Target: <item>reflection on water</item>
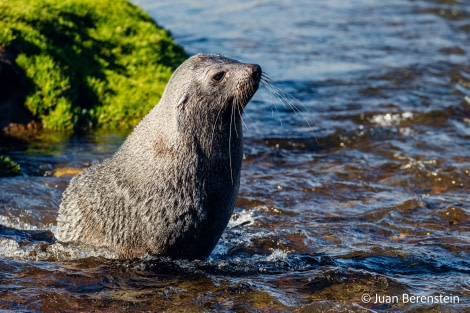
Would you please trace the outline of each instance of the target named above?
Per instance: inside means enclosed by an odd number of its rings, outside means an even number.
[[[0,179],[0,250],[4,257],[0,259],[0,308],[9,310],[126,312],[131,310],[154,311],[175,310],[229,312],[261,311],[270,312],[391,312],[464,312],[470,305],[470,99],[470,7],[463,1],[392,0],[388,1],[301,1],[294,4],[287,1],[181,2],[140,0],[136,3],[145,9],[162,25],[172,30],[176,39],[189,52],[219,52],[238,59],[259,63],[279,88],[296,98],[286,97],[300,112],[276,99],[267,89],[260,90],[248,106],[245,116],[245,153],[240,194],[235,212],[218,245],[208,260],[191,262],[153,259],[124,262],[101,257],[105,252],[58,244],[52,237],[61,194],[71,177],[54,177],[56,168],[83,168],[110,156],[123,140],[124,136],[99,134],[78,138],[55,140],[40,137],[24,150],[9,151],[9,155],[23,166],[26,176]],[[365,303],[363,294],[384,296],[415,295],[459,296],[459,303]]]

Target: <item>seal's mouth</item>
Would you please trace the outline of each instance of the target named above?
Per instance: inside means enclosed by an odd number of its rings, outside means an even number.
[[[260,83],[262,76],[262,71],[261,67],[257,64],[252,64],[250,65],[251,69],[251,73],[250,77],[253,85],[253,92],[250,97],[251,98],[257,90],[260,84]]]
[[[254,95],[258,89],[259,87],[262,75],[262,71],[261,67],[257,64],[249,64],[250,75],[249,82],[245,88],[245,100],[243,106],[244,109],[248,103]]]
[[[230,106],[239,109],[241,113],[245,108],[248,103],[254,95],[259,88],[262,76],[262,70],[260,66],[256,64],[243,64],[244,68],[244,74],[238,82],[234,91],[231,97],[229,97],[227,102]]]

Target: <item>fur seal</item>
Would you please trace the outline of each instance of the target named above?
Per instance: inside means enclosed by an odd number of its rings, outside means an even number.
[[[139,123],[114,155],[73,178],[63,194],[58,214],[56,237],[59,242],[72,242],[107,248],[123,259],[149,255],[191,259],[206,259],[218,241],[230,218],[238,195],[243,152],[242,125],[241,115],[245,107],[259,87],[262,74],[261,66],[254,64],[247,64],[219,55],[199,54],[188,59],[176,69],[169,81],[159,103]]]

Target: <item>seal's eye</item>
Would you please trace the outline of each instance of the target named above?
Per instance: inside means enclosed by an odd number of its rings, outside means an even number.
[[[225,76],[226,73],[223,71],[216,73],[213,77],[212,75],[212,79],[214,82],[218,82],[222,81]]]

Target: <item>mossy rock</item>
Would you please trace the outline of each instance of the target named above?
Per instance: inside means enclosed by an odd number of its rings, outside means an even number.
[[[10,157],[0,155],[0,177],[13,176],[21,175],[21,171],[20,166],[9,158]]]
[[[4,56],[10,56],[11,65],[19,72],[21,84],[11,87],[0,96],[0,105],[13,96],[15,90],[20,89],[23,97],[21,102],[35,119],[41,122],[45,129],[72,130],[92,128],[129,128],[135,125],[159,100],[166,84],[175,68],[186,59],[187,55],[182,48],[175,43],[168,32],[160,27],[142,10],[126,0],[0,0],[0,62],[3,51],[4,66],[9,60]],[[0,77],[2,72],[0,63]]]

